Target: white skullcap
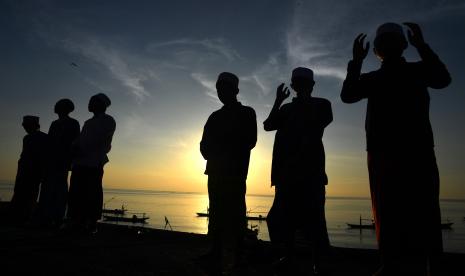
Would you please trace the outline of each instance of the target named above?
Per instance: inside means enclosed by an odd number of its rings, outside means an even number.
[[[236,86],[237,87],[239,83],[239,79],[235,74],[228,72],[223,72],[219,74],[217,82],[222,81],[228,82]]]
[[[295,78],[303,78],[313,80],[313,76],[314,74],[312,70],[308,68],[302,67],[296,67],[292,72],[292,79]]]
[[[389,22],[387,23],[385,23],[379,26],[376,32],[376,38],[383,34],[390,33],[397,34],[405,38],[403,29],[401,25],[395,23]]]

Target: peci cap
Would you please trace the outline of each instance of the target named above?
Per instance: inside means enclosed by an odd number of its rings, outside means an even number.
[[[385,34],[389,33],[392,34],[397,34],[405,39],[404,31],[403,30],[402,26],[396,23],[389,22],[381,25],[377,28],[376,35],[376,39],[382,35]]]
[[[297,78],[302,78],[306,79],[313,80],[314,73],[313,72],[311,69],[303,67],[296,67],[292,72],[292,79]]]
[[[223,72],[219,74],[217,82],[218,82],[222,81],[227,82],[237,87],[238,87],[239,83],[239,79],[235,74],[228,72]]]
[[[39,123],[39,117],[31,115],[25,115],[27,116],[23,116],[23,124],[34,124],[38,125]]]

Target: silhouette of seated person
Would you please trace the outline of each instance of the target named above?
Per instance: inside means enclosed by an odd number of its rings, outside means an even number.
[[[274,144],[271,176],[272,186],[275,186],[275,196],[273,204],[267,218],[270,240],[278,248],[284,246],[283,256],[276,265],[287,266],[292,263],[293,247],[296,230],[300,229],[305,236],[311,243],[313,254],[313,268],[317,273],[320,269],[319,257],[329,246],[329,242],[324,211],[325,199],[325,186],[328,182],[325,170],[325,154],[322,140],[324,129],[333,121],[331,103],[325,99],[312,96],[314,86],[313,71],[307,68],[299,67],[292,71],[291,86],[297,96],[289,103],[282,105],[285,99],[290,96],[290,91],[282,84],[278,86],[276,99],[268,118],[264,122],[264,130],[269,131],[276,131]]]
[[[71,227],[77,230],[93,233],[97,232],[96,223],[101,217],[103,200],[102,180],[104,172],[103,167],[109,160],[107,156],[111,149],[112,138],[115,131],[116,125],[115,121],[112,116],[105,113],[111,102],[109,98],[104,93],[100,93],[91,97],[88,106],[88,110],[94,114],[92,118],[88,119],[84,124],[80,134],[73,144],[73,149],[72,171],[70,182],[68,209],[67,215],[71,222]]]
[[[39,117],[28,115],[23,117],[23,121],[22,125],[27,134],[23,139],[22,151],[18,162],[18,166],[13,196],[11,200],[11,212],[13,223],[23,224],[29,222],[33,213],[36,204],[40,186],[44,178],[47,162],[47,153],[48,141],[47,134],[40,131]]]
[[[432,127],[429,118],[430,98],[428,88],[440,89],[449,85],[451,79],[445,66],[425,42],[420,27],[413,23],[403,23],[409,28],[408,37],[411,45],[417,50],[421,60],[416,62],[407,62],[402,53],[408,46],[402,26],[395,23],[385,23],[378,28],[374,42],[374,53],[381,61],[381,67],[377,70],[367,73],[361,74],[362,63],[369,51],[369,44],[363,42],[367,35],[361,34],[355,39],[353,47],[353,59],[349,62],[347,75],[341,93],[341,100],[346,103],[354,103],[364,99],[368,99],[365,125],[366,131],[370,187],[379,248],[383,265],[375,275],[426,275],[426,260],[429,259],[430,274],[437,275],[439,256],[442,252],[441,220],[439,204],[439,174],[435,156]]]
[[[48,136],[51,144],[49,154],[50,162],[50,166],[47,172],[46,178],[41,187],[39,202],[39,217],[41,225],[47,225],[60,226],[64,218],[66,209],[68,192],[68,173],[71,168],[71,146],[78,136],[80,132],[80,126],[78,121],[68,116],[74,109],[74,105],[72,101],[68,99],[61,99],[55,104],[54,111],[58,116],[57,120],[53,121],[49,129]]]
[[[223,270],[231,269],[234,265],[239,246],[243,238],[247,226],[246,217],[246,205],[245,200],[246,184],[251,150],[255,147],[257,136],[256,118],[255,111],[250,107],[244,106],[237,100],[239,79],[233,73],[223,72],[218,77],[216,85],[219,100],[223,103],[222,107],[210,115],[205,125],[200,146],[200,150],[207,163],[205,172],[208,176],[209,214],[208,236],[212,239],[213,246],[209,256],[216,258],[213,263],[221,263]]]

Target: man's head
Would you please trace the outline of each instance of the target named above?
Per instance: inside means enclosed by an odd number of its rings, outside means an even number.
[[[313,89],[315,83],[313,77],[313,71],[310,69],[303,67],[297,67],[292,71],[291,84],[292,89],[298,94],[303,93],[310,93],[314,90]]]
[[[111,100],[104,94],[102,92],[91,97],[89,101],[88,108],[89,112],[98,113],[104,113],[109,106],[111,105]]]
[[[40,117],[29,115],[27,115],[23,117],[23,120],[22,125],[26,132],[29,134],[40,129],[39,118]]]
[[[60,116],[66,116],[74,110],[74,105],[72,101],[68,99],[61,99],[55,104],[54,111],[54,112]]]
[[[239,78],[235,75],[231,73],[227,72],[221,72],[223,73],[219,74],[218,79],[216,83],[216,87],[219,100],[225,105],[237,102],[237,95],[239,92],[238,83],[239,85]]]
[[[382,60],[390,59],[394,59],[398,58],[402,56],[403,52],[407,47],[408,43],[405,37],[403,29],[401,25],[394,23],[385,23],[378,27],[375,38],[374,43],[374,51],[376,55]]]

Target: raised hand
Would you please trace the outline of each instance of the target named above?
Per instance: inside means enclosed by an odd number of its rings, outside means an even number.
[[[355,38],[353,45],[353,60],[356,61],[362,62],[366,57],[368,53],[370,44],[368,41],[364,46],[364,41],[367,35],[362,33]]]
[[[290,96],[290,92],[288,88],[289,87],[284,87],[284,83],[282,83],[278,86],[276,96],[276,102],[282,103],[282,102]]]
[[[425,44],[424,38],[420,27],[418,24],[410,22],[404,22],[403,24],[407,26],[410,29],[407,31],[409,43],[413,45],[413,46],[417,48],[422,45]]]

